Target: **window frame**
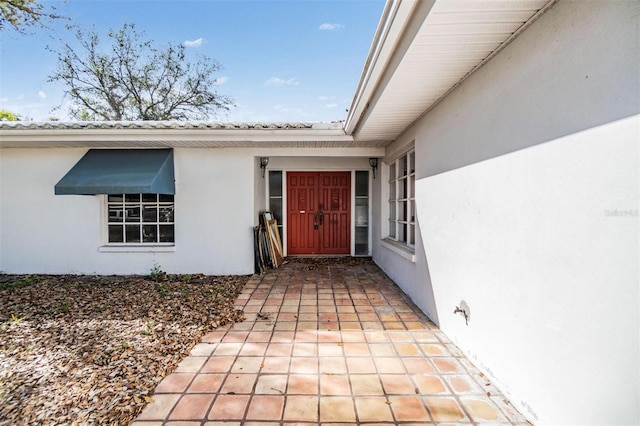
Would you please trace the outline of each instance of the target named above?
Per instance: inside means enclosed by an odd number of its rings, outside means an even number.
[[[415,148],[411,148],[394,160],[386,165],[388,178],[386,182],[387,198],[385,235],[385,241],[415,253],[416,214],[415,193]]]
[[[372,190],[371,185],[371,175],[369,170],[357,169],[353,171],[352,183],[353,189],[352,188],[353,222],[353,256],[358,257],[371,256],[371,251],[372,247],[371,240],[371,194]]]
[[[140,248],[157,247],[175,247],[175,196],[172,194],[106,194],[104,197],[104,212],[105,218],[102,222],[104,225],[104,239],[106,247],[136,247]],[[127,225],[138,227],[139,241],[126,241],[127,229]],[[114,226],[122,227],[122,241],[110,241],[110,228]],[[155,226],[155,241],[144,241],[144,227]],[[170,227],[172,236],[171,241],[160,241],[162,237],[160,230],[161,226]],[[145,220],[144,215],[145,207],[155,209],[155,220]],[[127,215],[127,209],[132,210],[138,210],[138,219],[127,221],[125,216]],[[160,216],[163,209],[170,210],[171,220],[161,220]],[[112,220],[111,211],[122,211],[122,220]],[[111,200],[111,197],[121,197],[121,200]],[[137,196],[139,200],[131,200],[133,196]],[[155,200],[151,201],[149,196],[155,196]],[[170,196],[171,200],[166,199]]]
[[[280,236],[282,242],[285,242],[284,228],[284,224],[286,217],[285,190],[285,174],[283,170],[280,169],[268,170],[266,186],[267,210],[272,212],[277,221],[277,225]],[[279,180],[280,185],[276,185],[276,179],[280,179]],[[277,189],[277,191],[272,191],[273,189]]]

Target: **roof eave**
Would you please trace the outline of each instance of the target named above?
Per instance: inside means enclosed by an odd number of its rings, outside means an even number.
[[[386,7],[358,85],[351,108],[345,121],[345,132],[354,137],[354,141],[361,143],[386,141],[390,143],[400,137],[470,76],[481,68],[515,39],[552,6],[558,0],[533,0],[522,7],[516,2],[499,2],[495,5],[490,1],[449,3],[445,0],[412,1],[408,0],[389,0]],[[480,58],[473,57],[479,52],[471,52],[465,57],[452,48],[446,51],[437,51],[438,45],[445,47],[441,40],[434,42],[434,35],[456,38],[458,33],[447,34],[444,30],[448,21],[458,26],[464,26],[471,36],[481,36],[494,33],[491,29],[474,33],[475,25],[500,25],[504,22],[509,29],[495,32],[503,40],[497,40],[495,47]],[[502,11],[506,14],[514,13],[515,17],[507,16],[505,21],[485,19],[495,13],[497,18]],[[453,71],[449,69],[455,61],[462,64]],[[530,14],[521,21],[520,11]],[[463,42],[455,41],[452,46],[461,46]],[[405,13],[392,13],[403,9]],[[412,7],[410,11],[402,6]],[[468,61],[474,61],[470,67]],[[481,20],[475,19],[480,14]],[[447,82],[441,83],[444,78]]]
[[[315,123],[253,124],[214,123],[164,122],[95,122],[53,123],[14,122],[0,124],[0,148],[97,147],[240,147],[285,146],[350,146],[353,142],[353,138],[345,133],[341,123]]]
[[[153,144],[158,146],[205,147],[262,146],[277,143],[338,143],[350,144],[354,138],[345,134],[343,130],[296,129],[284,130],[230,130],[218,129],[214,130],[174,129],[112,129],[66,129],[14,130],[0,129],[0,148],[34,147],[75,147],[79,146],[132,147]]]
[[[418,2],[405,0],[387,0],[364,66],[344,124],[346,134],[354,135],[371,105],[372,100],[379,89],[384,76],[394,73],[392,67],[397,65],[409,46],[422,21],[435,2],[435,0],[423,1]],[[393,65],[391,61],[393,57],[399,58]],[[410,26],[412,19],[416,25]]]

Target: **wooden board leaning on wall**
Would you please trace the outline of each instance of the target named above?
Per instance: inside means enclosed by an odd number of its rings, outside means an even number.
[[[268,267],[277,268],[281,265],[284,259],[284,252],[277,222],[271,212],[265,212],[261,214],[260,226],[254,227],[254,241],[256,272],[262,274]]]

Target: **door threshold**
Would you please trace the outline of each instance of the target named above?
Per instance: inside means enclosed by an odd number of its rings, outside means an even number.
[[[357,256],[352,256],[349,254],[297,254],[293,254],[291,255],[287,255],[287,258],[297,258],[295,259],[304,258],[344,258],[355,257]]]
[[[283,264],[289,263],[294,264],[321,265],[325,264],[348,265],[363,265],[373,262],[372,258],[367,256],[357,256],[359,257],[344,255],[331,255],[327,256],[323,255],[296,255],[294,256],[288,256],[284,259]]]

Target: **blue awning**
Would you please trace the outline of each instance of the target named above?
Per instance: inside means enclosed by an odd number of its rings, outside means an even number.
[[[55,186],[55,195],[73,194],[82,195],[140,193],[163,194],[175,194],[173,155],[173,149],[90,149],[76,164]]]

